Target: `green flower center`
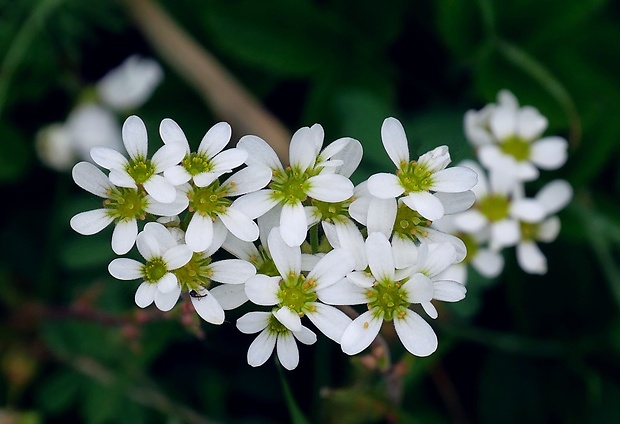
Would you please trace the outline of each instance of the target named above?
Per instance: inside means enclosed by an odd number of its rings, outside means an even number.
[[[535,223],[520,222],[521,239],[524,241],[536,240],[538,236],[539,230],[539,224]]]
[[[433,183],[432,174],[424,165],[420,164],[415,161],[408,162],[402,162],[399,169],[396,174],[398,177],[402,186],[405,190],[405,194],[413,192],[427,191],[432,187]]]
[[[529,159],[531,155],[531,146],[529,142],[517,136],[513,135],[505,139],[500,145],[501,150],[506,154],[514,157],[518,161],[524,161]]]
[[[284,174],[279,173],[279,171],[274,171],[274,178],[269,187],[274,190],[274,198],[283,203],[295,204],[299,201],[303,202],[307,197],[307,192],[311,186],[307,181],[310,175],[301,171],[287,167]]]
[[[369,301],[368,305],[370,310],[373,310],[376,316],[383,314],[383,319],[390,322],[395,316],[398,318],[404,318],[405,310],[409,307],[410,303],[407,299],[409,293],[401,286],[404,281],[396,282],[389,280],[385,280],[380,282],[376,282],[374,286],[367,291],[366,295]]]
[[[195,187],[190,191],[188,192],[189,204],[189,210],[194,211],[204,216],[216,217],[218,213],[224,213],[231,204],[231,200],[225,197],[228,193],[228,189],[220,186],[220,184],[217,180],[207,187]]]
[[[142,269],[142,272],[145,280],[151,283],[156,283],[168,272],[167,267],[165,263],[161,257],[156,257],[146,262]]]
[[[149,159],[143,158],[137,158],[130,161],[126,168],[126,172],[130,175],[137,184],[143,184],[151,178],[151,176],[155,174],[155,168]]]
[[[177,277],[179,283],[183,290],[191,291],[192,290],[198,291],[202,287],[209,288],[211,282],[210,278],[213,273],[210,268],[211,258],[204,256],[204,254],[195,252],[189,262],[182,267],[175,270],[174,273]]]
[[[393,231],[403,238],[407,238],[415,241],[426,235],[426,228],[431,225],[432,222],[422,217],[418,212],[414,211],[404,204],[400,204],[398,207]]]
[[[481,213],[485,215],[489,221],[494,222],[499,221],[508,217],[509,213],[510,202],[508,198],[502,195],[497,194],[493,194],[482,198],[477,206]]]
[[[348,200],[343,202],[331,203],[324,202],[312,199],[312,205],[316,207],[318,211],[318,213],[322,220],[334,223],[335,222],[342,222],[346,218],[348,218],[348,205],[351,203]]]
[[[182,166],[186,169],[189,174],[193,176],[206,172],[210,172],[214,167],[210,159],[206,155],[199,153],[192,152],[188,155],[182,160]]]
[[[280,306],[286,306],[297,313],[298,313],[301,317],[308,308],[306,305],[316,301],[318,297],[314,289],[317,283],[311,279],[307,280],[304,275],[290,275],[289,277],[280,281],[280,286],[277,295]]]
[[[117,187],[108,191],[108,198],[103,201],[103,206],[107,209],[107,213],[117,221],[128,221],[134,219],[145,220],[147,203],[145,191],[132,188]]]

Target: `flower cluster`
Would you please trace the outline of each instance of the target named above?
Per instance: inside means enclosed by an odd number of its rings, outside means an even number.
[[[567,181],[558,179],[547,183],[532,197],[526,197],[526,183],[532,184],[540,177],[540,170],[556,170],[566,162],[568,143],[564,138],[557,136],[541,137],[547,126],[547,120],[536,108],[529,106],[520,106],[514,95],[505,89],[498,93],[498,104],[490,104],[478,111],[470,110],[465,114],[464,123],[466,137],[476,151],[478,161],[468,160],[460,163],[478,173],[478,182],[473,188],[477,200],[472,208],[435,223],[436,227],[458,235],[467,245],[468,257],[450,271],[462,281],[466,281],[466,265],[469,264],[482,275],[489,278],[497,276],[502,272],[504,265],[503,249],[515,247],[518,264],[526,273],[543,274],[547,272],[547,261],[536,242],[552,242],[560,231],[560,222],[556,214],[569,203],[572,197],[572,188]]]
[[[108,147],[91,148],[92,162],[80,162],[72,168],[75,184],[103,199],[101,208],[77,214],[69,222],[79,234],[92,235],[113,224],[112,249],[118,255],[127,255],[135,245],[143,261],[123,256],[109,263],[109,274],[120,280],[141,280],[135,294],[135,303],[143,309],[154,303],[159,310],[169,311],[179,302],[191,302],[199,317],[212,324],[223,324],[226,312],[248,303],[255,309],[241,316],[235,324],[241,333],[259,333],[250,345],[247,358],[250,365],[260,366],[272,355],[275,347],[279,361],[288,370],[296,367],[300,358],[296,340],[307,345],[317,341],[316,329],[341,346],[343,352],[352,356],[364,350],[375,340],[383,323],[391,321],[404,347],[414,355],[427,356],[436,350],[438,341],[434,330],[421,315],[437,318],[436,301],[456,302],[466,297],[464,282],[446,277],[448,269],[466,259],[467,251],[462,239],[433,225],[442,218],[465,212],[475,203],[476,172],[467,166],[448,167],[451,161],[447,146],[440,146],[411,161],[406,133],[397,118],[386,118],[380,131],[385,150],[395,166],[394,173],[377,173],[356,186],[350,179],[362,159],[362,144],[346,136],[324,146],[324,129],[318,124],[298,129],[291,138],[288,162],[285,166],[265,140],[253,135],[242,136],[235,147],[229,147],[232,127],[221,121],[207,131],[194,152],[182,129],[171,119],[162,120],[158,129],[163,145],[150,151],[146,126],[138,116],[130,116],[121,128],[125,153]],[[358,315],[357,305],[365,305],[366,311]]]

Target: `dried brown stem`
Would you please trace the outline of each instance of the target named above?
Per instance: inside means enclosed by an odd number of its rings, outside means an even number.
[[[253,134],[265,139],[274,149],[284,164],[288,163],[288,147],[290,139],[290,133],[280,121],[264,108],[258,100],[250,93],[207,51],[200,45],[155,2],[150,0],[120,0],[137,27],[165,61],[200,94],[216,116],[230,123],[234,130],[242,134]]]

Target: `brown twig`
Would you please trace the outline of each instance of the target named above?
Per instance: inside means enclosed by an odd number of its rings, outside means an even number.
[[[137,26],[161,57],[183,78],[196,89],[216,115],[230,123],[233,128],[243,134],[253,134],[261,137],[271,145],[286,166],[288,160],[288,147],[290,139],[290,133],[279,120],[266,110],[255,97],[248,92],[212,55],[201,46],[155,2],[150,0],[120,0]]]

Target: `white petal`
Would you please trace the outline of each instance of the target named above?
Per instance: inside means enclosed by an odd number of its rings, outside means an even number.
[[[467,253],[466,247],[464,243],[460,238],[453,235],[444,233],[433,228],[431,227],[426,229],[423,239],[421,236],[421,241],[428,243],[449,243],[455,248],[456,252],[455,262],[459,262],[463,260]]]
[[[166,312],[172,309],[176,304],[179,298],[181,291],[180,285],[176,284],[173,289],[167,292],[163,292],[158,290],[155,294],[155,298],[154,299],[156,307],[161,311]]]
[[[244,334],[252,334],[261,331],[266,328],[269,322],[269,317],[271,316],[271,312],[254,311],[247,313],[238,319],[236,323],[237,328]]]
[[[352,322],[345,330],[341,339],[341,347],[343,352],[349,355],[356,355],[368,347],[374,340],[377,336],[381,328],[383,322],[383,318],[378,318],[374,316],[374,311],[367,311],[352,321]]]
[[[187,149],[187,152],[189,152],[189,144],[187,140],[186,136],[178,124],[173,120],[169,118],[166,118],[161,121],[159,128],[160,137],[165,144],[179,143]]]
[[[391,236],[397,214],[398,205],[396,199],[382,199],[374,197],[370,201],[368,205],[366,223],[368,233],[375,232],[382,232],[387,238]]]
[[[520,229],[517,221],[509,219],[504,220],[493,223],[491,227],[491,237],[490,242],[491,248],[496,249],[513,246],[517,243],[520,237]]]
[[[144,184],[144,188],[153,198],[159,202],[164,203],[170,203],[174,201],[176,197],[177,193],[175,188],[170,181],[160,175],[152,175]]]
[[[83,212],[77,214],[71,218],[70,223],[71,228],[80,234],[85,235],[92,235],[101,231],[109,225],[113,221],[113,217],[109,215],[107,209],[97,209],[94,210]]]
[[[309,345],[316,343],[317,339],[317,338],[316,334],[307,328],[302,326],[302,330],[298,332],[294,332],[293,335],[297,340],[304,344]]]
[[[528,241],[517,244],[516,249],[516,254],[518,262],[521,268],[528,273],[541,275],[547,273],[547,262],[546,258],[535,242]]]
[[[517,134],[522,138],[526,140],[531,140],[540,136],[547,126],[549,121],[536,109],[530,106],[524,106],[518,110],[517,117]]]
[[[229,233],[226,238],[223,244],[222,243],[222,248],[236,257],[243,260],[250,261],[252,257],[254,259],[258,258],[259,252],[255,245],[249,242],[245,242],[239,239],[233,235]]]
[[[110,181],[115,185],[119,187],[133,188],[137,188],[135,180],[129,175],[125,169],[119,169],[115,168],[110,170],[109,177]]]
[[[323,303],[333,305],[350,305],[365,304],[369,301],[366,295],[366,289],[350,282],[348,279],[342,279],[336,283],[325,288],[317,291],[317,294],[319,298]]]
[[[138,231],[136,219],[134,219],[127,221],[121,221],[117,222],[113,231],[111,245],[114,252],[119,255],[126,254],[133,246],[135,242]]]
[[[467,291],[464,285],[456,281],[446,280],[437,280],[434,285],[435,288],[434,299],[447,302],[456,302],[464,299]]]
[[[156,235],[156,233],[148,231],[143,231],[137,236],[136,243],[139,252],[145,259],[149,260],[154,257],[161,257],[161,247]]]
[[[240,211],[251,219],[257,218],[263,215],[280,202],[273,197],[273,190],[265,189],[243,195],[234,201],[231,206],[235,209]]]
[[[307,276],[307,280],[315,280],[317,290],[327,287],[331,285],[345,277],[345,275],[352,271],[355,264],[355,259],[350,253],[343,249],[336,249],[327,253],[316,265]]]
[[[476,202],[476,197],[473,191],[469,190],[459,193],[447,193],[439,192],[434,194],[436,198],[440,200],[444,208],[444,214],[454,214],[462,212],[467,210]]]
[[[256,268],[250,263],[246,261],[238,259],[224,259],[226,260],[215,261],[210,264],[209,268],[212,272],[211,279],[218,282],[229,284],[244,284],[248,279],[256,274]]]
[[[414,192],[410,193],[401,200],[410,208],[431,221],[439,219],[444,215],[443,203],[431,193],[422,191],[423,192]]]
[[[274,315],[278,320],[281,323],[286,327],[293,332],[300,331],[302,327],[300,316],[295,312],[288,307],[284,306],[277,310]]]
[[[148,153],[148,146],[147,131],[143,121],[139,117],[132,115],[127,118],[124,123],[122,129],[122,134],[123,142],[127,151],[132,159],[139,157],[146,157]]]
[[[91,148],[90,153],[91,157],[96,164],[106,169],[124,169],[128,163],[127,158],[117,151],[108,147],[99,146]]]
[[[201,318],[210,323],[218,325],[224,322],[225,315],[223,309],[215,297],[211,295],[207,292],[205,296],[201,291],[201,297],[190,297],[192,303],[196,311]]]
[[[565,180],[554,180],[547,184],[536,194],[535,199],[539,201],[545,210],[547,215],[555,214],[566,206],[571,200],[573,196],[573,190],[571,185]]]
[[[277,304],[279,300],[277,295],[279,288],[280,277],[271,277],[261,274],[257,274],[246,281],[245,286],[245,292],[249,299],[255,304],[263,306],[269,306]]]
[[[147,196],[147,205],[145,209],[149,213],[159,216],[169,217],[177,215],[184,211],[189,206],[189,201],[186,194],[183,191],[176,189],[176,196],[173,202],[169,203],[164,203],[158,202],[150,196]]]
[[[348,178],[352,175],[359,165],[363,157],[363,150],[362,145],[358,140],[347,137],[344,137],[333,142],[325,149],[321,155],[328,154],[328,150],[329,148],[342,140],[348,141],[345,147],[337,153],[332,156],[332,160],[343,160],[343,164],[337,169],[337,173]]]
[[[409,154],[408,143],[404,129],[400,121],[393,117],[389,117],[384,120],[381,129],[381,136],[383,145],[388,155],[397,168],[400,168],[402,162],[409,163]]]
[[[341,311],[331,306],[315,302],[311,304],[315,309],[314,311],[306,313],[311,322],[324,334],[329,338],[338,343],[339,343],[345,330],[352,321],[350,318]]]
[[[368,182],[368,191],[374,196],[383,199],[395,198],[404,193],[404,188],[396,175],[385,173],[378,173],[369,177]]]
[[[290,165],[296,169],[298,168],[302,172],[314,165],[320,144],[317,149],[316,141],[313,130],[308,127],[302,127],[293,134],[289,148]]]
[[[169,270],[175,270],[187,264],[192,258],[193,252],[189,246],[183,244],[174,247],[168,250],[163,254],[163,258]]]
[[[302,203],[300,202],[293,204],[286,204],[283,206],[280,218],[280,230],[281,236],[287,245],[292,246],[300,246],[305,241],[307,234],[307,221],[305,212]]]
[[[412,303],[422,303],[432,301],[435,291],[433,281],[428,277],[420,273],[416,273],[403,285],[402,289],[406,291],[407,295],[407,300]]]
[[[516,114],[514,110],[506,108],[498,108],[490,118],[490,128],[497,139],[501,140],[515,134],[516,130],[517,120]]]
[[[353,196],[354,190],[353,183],[347,178],[338,174],[321,174],[307,179],[310,186],[307,192],[307,195],[315,199],[326,202],[340,202],[348,199]]]
[[[284,169],[277,155],[271,146],[261,138],[253,135],[247,135],[242,137],[237,144],[237,147],[248,152],[248,157],[245,163],[249,166],[257,165],[266,166],[272,170],[284,173]]]
[[[298,275],[301,271],[301,252],[299,247],[292,247],[285,243],[281,235],[281,229],[277,227],[272,229],[269,235],[268,242],[269,251],[274,262],[281,276],[288,276],[289,274]]]
[[[222,187],[228,187],[231,196],[238,196],[259,190],[263,188],[271,181],[272,173],[271,169],[265,166],[260,166],[256,165],[246,167],[238,171],[222,183]]]
[[[169,168],[164,171],[164,176],[169,182],[175,186],[181,185],[186,183],[192,178],[191,174],[182,166],[178,165],[177,166],[173,166]]]
[[[210,128],[203,137],[198,148],[198,152],[206,154],[207,157],[212,158],[224,149],[230,141],[232,133],[232,130],[230,126],[227,122],[219,122]]]
[[[217,179],[218,179],[221,174],[220,172],[203,172],[194,176],[193,179],[194,183],[199,187],[204,187],[208,186],[212,183]]]
[[[479,231],[483,229],[489,222],[485,215],[482,214],[478,209],[472,209],[455,215],[454,220],[456,227],[462,231],[469,233],[474,233]]]
[[[79,162],[72,168],[72,177],[76,184],[83,189],[102,198],[107,198],[109,190],[114,187],[108,178],[101,170],[91,163],[87,162]]]
[[[433,329],[426,321],[413,311],[408,310],[404,318],[395,318],[394,323],[395,329],[401,341],[406,349],[414,355],[422,357],[430,355],[437,349],[438,343],[437,337]]]
[[[567,161],[567,149],[568,145],[566,140],[560,137],[545,137],[533,143],[531,147],[531,156],[532,160],[539,168],[547,170],[553,170],[562,166]]]
[[[213,220],[208,216],[203,216],[197,213],[195,213],[192,217],[188,226],[185,237],[185,241],[190,248],[195,252],[201,252],[207,249],[213,240]]]
[[[167,293],[174,290],[179,286],[178,281],[175,275],[169,272],[168,272],[157,281],[158,290],[164,293]]]
[[[375,232],[368,235],[366,242],[366,251],[370,269],[374,277],[378,280],[393,280],[395,269],[391,246],[385,235],[381,233]]]
[[[335,230],[340,246],[350,252],[353,256],[355,260],[354,270],[364,270],[368,264],[366,254],[364,239],[360,231],[354,222],[348,219],[343,222],[337,222],[333,227]]]
[[[449,149],[446,145],[442,145],[437,147],[430,151],[420,156],[417,162],[425,168],[432,173],[434,173],[445,168],[451,161]]]
[[[269,331],[267,330],[263,330],[250,345],[247,355],[248,364],[251,366],[256,367],[264,364],[271,355],[276,344],[277,336]]]
[[[560,220],[557,216],[553,216],[539,224],[538,231],[538,235],[537,239],[544,242],[551,242],[555,240],[560,232],[561,226]]]
[[[432,186],[430,189],[434,191],[450,193],[460,193],[471,189],[477,184],[477,176],[476,172],[469,168],[464,166],[462,167],[457,166],[444,169],[437,172],[432,175]]]
[[[486,172],[482,169],[478,163],[472,160],[465,160],[461,162],[460,161],[459,166],[464,166],[469,168],[473,170],[477,175],[477,181],[476,185],[472,189],[472,190],[477,198],[481,198],[487,195],[489,191],[489,183],[486,176]]]
[[[545,210],[542,204],[535,199],[519,199],[514,201],[510,207],[510,215],[513,217],[525,222],[536,223],[542,221],[546,214]]]
[[[223,213],[219,213],[218,216],[229,231],[238,238],[244,241],[248,241],[248,242],[257,240],[259,236],[259,227],[254,221],[241,212],[232,207],[228,207]]]
[[[184,157],[186,152],[185,146],[180,144],[175,143],[175,144],[164,145],[157,150],[152,157],[151,161],[155,168],[155,173],[161,173],[173,166],[179,164]]]
[[[360,271],[355,271],[347,275],[346,279],[355,285],[363,288],[367,288],[372,287],[376,280],[372,275],[368,275],[366,272]]]
[[[133,259],[127,258],[117,258],[110,262],[108,269],[109,273],[114,277],[121,280],[132,280],[137,279],[142,277],[142,272],[143,264]]]
[[[209,294],[213,295],[225,311],[238,308],[249,300],[246,294],[244,285],[238,284],[235,285],[231,284],[222,284],[211,289]]]
[[[451,243],[440,243],[438,244],[431,244],[429,247],[429,254],[423,266],[424,273],[430,277],[434,277],[444,271],[455,262],[456,256],[456,249]]]
[[[504,258],[501,253],[490,249],[480,249],[472,260],[473,267],[483,276],[489,278],[497,277],[502,272],[504,265]]]
[[[240,166],[244,163],[247,158],[248,154],[246,151],[236,148],[232,148],[224,151],[215,156],[212,161],[213,169],[214,172],[222,173],[231,171],[231,170]]]
[[[400,269],[411,266],[417,261],[418,255],[418,247],[414,242],[406,238],[402,238],[396,234],[395,234],[392,240],[392,252],[394,259],[395,268]]]
[[[154,300],[155,295],[157,291],[157,286],[158,285],[146,282],[142,282],[136,291],[135,296],[135,302],[138,307],[144,308],[150,305]]]
[[[296,368],[299,362],[299,353],[298,348],[296,344],[295,339],[291,333],[281,333],[278,337],[276,347],[276,351],[280,362],[285,369],[290,370]]]

